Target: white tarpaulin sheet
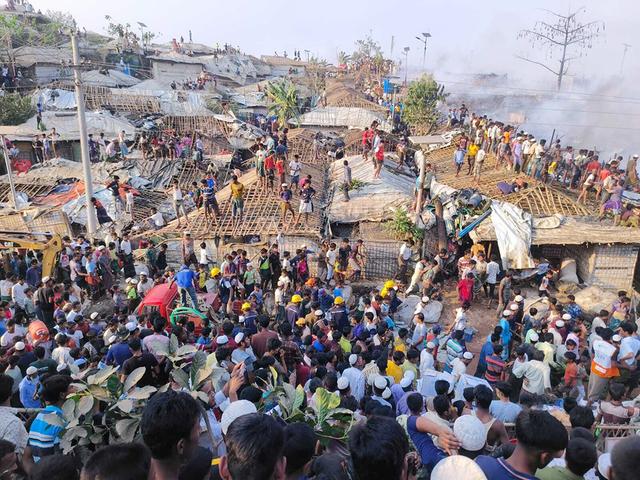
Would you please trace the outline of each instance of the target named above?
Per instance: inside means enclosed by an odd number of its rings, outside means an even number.
[[[504,269],[524,269],[535,267],[533,260],[530,255],[530,250],[532,234],[532,216],[511,203],[494,200],[491,205],[492,212],[491,218],[495,231]]]

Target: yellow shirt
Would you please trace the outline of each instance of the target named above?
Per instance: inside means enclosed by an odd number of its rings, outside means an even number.
[[[232,198],[237,199],[242,199],[243,194],[244,190],[244,185],[241,183],[233,183],[233,181],[230,185]]]
[[[404,341],[398,337],[394,341],[394,350],[396,351],[400,351],[406,354],[407,350],[406,345]]]
[[[479,149],[479,146],[475,144],[471,144],[468,149],[468,156],[471,157],[475,157]]]
[[[397,365],[391,360],[387,362],[387,367],[386,371],[387,375],[393,377],[396,383],[398,383],[402,380],[404,373],[401,367]]]
[[[419,373],[417,367],[412,363],[407,360],[405,360],[401,366],[402,372],[403,370],[403,375],[408,371],[412,371],[414,374],[414,379],[418,379],[419,375]],[[415,385],[415,380],[413,381],[414,385]]]
[[[341,337],[338,343],[342,349],[344,353],[351,353],[351,344],[344,336],[342,337]]]

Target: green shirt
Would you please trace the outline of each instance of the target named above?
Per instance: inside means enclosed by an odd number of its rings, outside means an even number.
[[[338,342],[344,353],[351,353],[351,344],[343,335]]]
[[[536,477],[542,480],[584,480],[584,477],[575,474],[570,471],[565,467],[547,467],[536,472]]]

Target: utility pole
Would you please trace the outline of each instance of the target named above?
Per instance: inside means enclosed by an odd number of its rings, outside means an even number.
[[[630,44],[624,43],[623,44],[624,49],[623,51],[620,68],[620,73],[621,77],[623,75],[623,71],[625,59],[628,49],[632,47]]]
[[[423,45],[423,56],[422,69],[425,70],[426,64],[426,60],[427,42],[429,37],[430,39],[431,35],[431,34],[427,32],[423,32],[421,37],[416,35],[416,39],[420,41]]]
[[[425,170],[425,159],[422,150],[418,150],[415,154],[414,159],[418,165],[419,169],[419,187],[417,193],[416,205],[415,212],[415,224],[417,225],[419,220],[422,209],[423,195],[424,186]]]
[[[407,86],[408,76],[408,53],[410,49],[410,47],[406,46],[403,50],[405,58],[405,73],[404,84],[405,88]]]
[[[89,152],[85,110],[84,95],[81,80],[80,65],[80,61],[77,43],[77,32],[72,30],[70,34],[73,58],[74,79],[80,137],[81,153],[83,168],[85,188],[85,202],[87,221],[86,227],[89,234],[94,234],[97,229],[97,223],[95,211],[91,200],[93,193],[92,175]]]
[[[13,180],[12,171],[9,156],[9,152],[6,145],[6,138],[4,136],[0,136],[0,140],[2,141],[3,154],[7,171],[11,193],[12,201],[15,211],[20,211],[17,204],[17,200],[15,186]]]

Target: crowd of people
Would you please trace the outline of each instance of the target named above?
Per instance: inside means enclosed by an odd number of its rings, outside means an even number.
[[[199,248],[186,230],[180,246],[181,266],[175,270],[167,263],[167,245],[148,245],[145,269],[137,275],[132,256],[134,241],[111,230],[108,240],[66,239],[52,278],[42,276],[42,255],[19,252],[6,259],[0,282],[0,404],[1,459],[4,472],[20,471],[33,478],[91,478],[148,478],[353,478],[487,478],[512,479],[603,478],[621,480],[634,478],[640,446],[636,435],[618,442],[611,453],[597,452],[596,441],[601,424],[628,424],[640,411],[632,401],[637,388],[640,340],[627,292],[592,320],[570,296],[562,303],[553,294],[552,275],[541,275],[537,306],[524,309],[528,290],[516,287],[513,276],[476,246],[458,258],[446,251],[418,261],[410,278],[407,271],[413,254],[411,241],[401,246],[396,279],[366,291],[353,291],[354,272],[366,265],[368,255],[364,242],[323,243],[319,252],[299,248],[294,255],[275,244],[252,258],[242,248],[227,254],[218,265],[202,243]],[[114,444],[96,450],[82,466],[77,455],[60,455],[60,438],[66,426],[60,407],[78,385],[73,381],[114,365],[123,379],[140,365],[147,369],[142,384],[159,388],[168,383],[174,368],[187,368],[190,360],[176,367],[156,345],[170,343],[170,337],[212,355],[226,372],[220,381],[207,381],[207,402],[196,400],[173,384],[165,393],[155,393],[141,411],[140,439],[134,444]],[[302,408],[315,406],[321,392],[328,392],[355,420],[343,441],[327,447],[320,434],[305,422],[289,422],[269,393],[286,383],[303,390]],[[210,308],[198,324],[184,316],[170,323],[157,312],[137,308],[151,290],[162,283],[178,286],[178,303],[198,310],[200,294],[213,295]],[[479,351],[471,352],[468,331],[475,313],[494,299],[498,305],[496,324]],[[460,307],[443,319],[434,318],[429,307],[457,283]],[[414,292],[419,297],[409,321],[401,321],[399,313]],[[114,303],[106,312],[95,307],[106,293]],[[208,412],[215,445],[201,416],[202,407]],[[314,272],[310,266],[311,258],[318,259]]]
[[[640,190],[637,172],[638,154],[627,159],[626,170],[623,166],[624,158],[618,155],[608,160],[600,159],[598,152],[588,149],[577,149],[570,145],[563,146],[558,138],[550,146],[546,139],[536,139],[534,135],[507,124],[473,113],[469,115],[467,107],[463,105],[458,109],[449,109],[450,125],[464,127],[466,131],[458,138],[453,160],[456,168],[456,176],[460,175],[466,162],[468,166],[466,174],[474,177],[474,185],[478,185],[483,173],[487,168],[485,160],[488,153],[493,152],[497,159],[494,169],[505,168],[519,175],[513,182],[500,182],[497,186],[504,195],[528,187],[527,178],[560,187],[577,194],[577,202],[585,204],[592,199],[600,205],[599,215],[601,219],[608,215],[612,216],[615,224],[637,227],[640,216],[640,208],[623,196],[625,190],[636,193]]]

